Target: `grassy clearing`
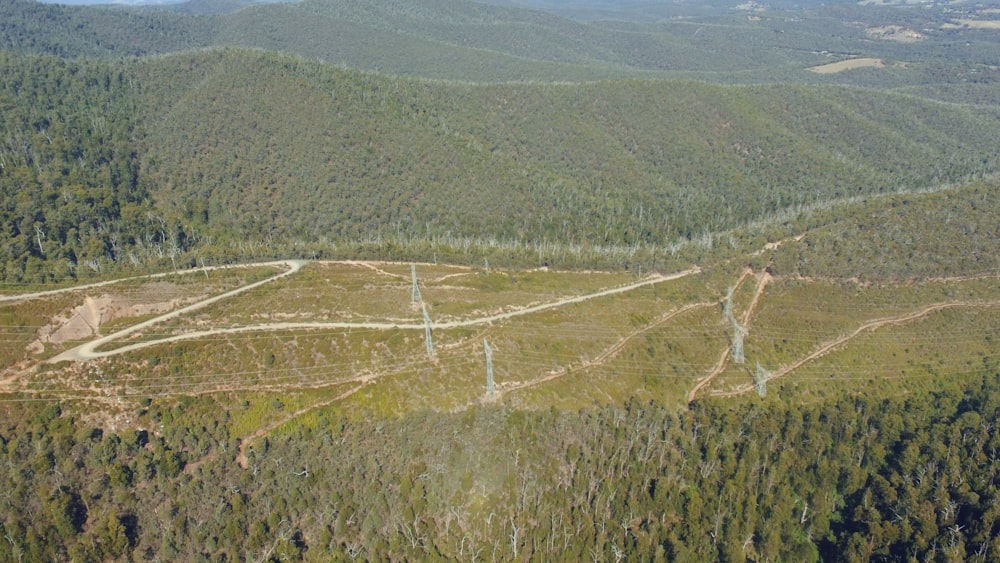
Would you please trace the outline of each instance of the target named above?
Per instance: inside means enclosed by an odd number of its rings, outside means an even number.
[[[311,407],[326,403],[343,392],[342,388],[335,386],[321,389],[306,389],[292,392],[272,393],[235,393],[225,406],[228,413],[228,427],[230,435],[235,438],[246,439],[252,436],[262,428],[275,427],[275,434],[280,433],[280,429],[286,424],[304,425],[315,424],[317,420],[317,413],[309,414]],[[304,414],[296,414],[304,410],[308,411]]]
[[[729,391],[752,382],[757,362],[770,371],[790,365],[835,340],[879,319],[901,318],[934,304],[995,303],[1000,287],[996,279],[986,278],[966,281],[936,281],[919,284],[895,286],[864,286],[846,283],[812,282],[793,280],[776,283],[762,303],[745,341],[746,365],[731,365],[717,378],[713,390]],[[921,371],[911,355],[935,352],[939,358],[948,357],[948,366],[939,367],[938,374],[968,372],[968,359],[988,355],[989,343],[996,338],[996,327],[989,315],[996,316],[996,306],[961,305],[932,312],[924,317],[863,331],[822,357],[807,363],[787,375],[787,379],[824,380],[833,386],[847,375],[849,381],[904,377]]]
[[[865,57],[852,59],[816,66],[808,68],[809,71],[819,74],[833,74],[849,70],[861,68],[884,68],[886,65],[882,59]]]
[[[26,380],[29,387],[55,394],[72,392],[135,398],[209,394],[241,397],[230,418],[234,435],[301,417],[304,422],[323,415],[329,405],[348,416],[392,416],[420,410],[457,411],[485,401],[487,368],[483,340],[491,342],[498,404],[518,408],[580,408],[632,399],[665,401],[681,407],[696,384],[714,371],[732,341],[732,327],[723,319],[723,301],[728,288],[733,288],[733,312],[747,327],[745,364],[736,365],[727,357],[722,370],[697,396],[747,388],[757,362],[772,372],[793,363],[872,320],[908,314],[935,303],[996,301],[1000,286],[996,277],[879,285],[788,277],[771,279],[753,304],[764,271],[754,272],[734,261],[698,274],[490,322],[432,331],[434,354],[429,357],[419,311],[413,307],[409,264],[328,263],[307,264],[298,274],[216,304],[141,335],[145,340],[190,330],[305,319],[386,323],[386,328],[322,327],[303,329],[260,329],[158,344],[119,356],[77,365],[51,367]],[[932,377],[969,372],[990,355],[990,345],[998,337],[994,309],[963,308],[936,312],[921,320],[868,331],[773,383],[775,390],[828,391],[828,383],[898,377]],[[593,272],[503,271],[418,264],[421,292],[435,324],[451,319],[471,320],[637,282],[635,275]],[[195,284],[191,288],[204,292],[208,286]]]
[[[847,392],[871,396],[904,396],[922,391],[944,389],[974,381],[990,368],[995,359],[996,343],[1000,337],[1000,318],[997,307],[986,309],[952,309],[932,314],[918,322],[860,335],[848,346],[835,350],[785,377],[768,383],[769,400],[815,401]]]

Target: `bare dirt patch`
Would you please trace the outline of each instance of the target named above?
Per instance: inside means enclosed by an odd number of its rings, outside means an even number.
[[[870,38],[907,43],[912,43],[922,41],[926,36],[914,30],[897,25],[882,26],[867,28],[865,31]]]
[[[58,344],[98,336],[102,325],[119,319],[164,313],[186,303],[199,300],[201,296],[180,297],[181,292],[174,284],[160,282],[151,285],[138,294],[125,295],[107,294],[95,297],[86,296],[82,304],[62,312],[38,330],[37,337],[28,347],[29,352],[39,353],[43,351],[45,344]]]
[[[879,69],[887,66],[883,59],[871,58],[858,58],[846,60],[808,68],[809,71],[820,74],[831,74],[862,68],[875,68]]]

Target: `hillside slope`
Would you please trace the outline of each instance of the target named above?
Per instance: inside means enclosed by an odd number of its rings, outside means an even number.
[[[938,186],[996,172],[998,111],[994,106],[945,103],[867,89],[789,86],[722,87],[687,81],[611,81],[581,84],[470,85],[394,78],[331,67],[292,56],[230,48],[118,63],[72,63],[53,58],[5,55],[0,107],[5,127],[0,178],[13,189],[4,192],[4,277],[8,281],[57,279],[88,261],[94,274],[116,263],[165,264],[186,251],[188,263],[211,255],[219,260],[249,243],[267,242],[270,256],[331,251],[331,245],[390,239],[400,249],[435,241],[451,245],[508,243],[527,248],[543,243],[582,248],[667,248],[751,223],[770,222],[800,208],[863,195]],[[434,251],[425,246],[411,258],[431,259]],[[626,266],[617,258],[603,266]]]
[[[140,181],[140,159],[136,142],[141,135],[134,75],[127,64],[86,61],[67,61],[51,57],[23,57],[0,51],[0,236],[0,279],[7,282],[60,280],[75,275],[74,268],[96,274],[110,261],[129,262],[128,254],[138,261],[138,245],[158,238],[153,202]]]
[[[167,90],[149,92],[147,136],[144,145],[144,177],[160,204],[204,228],[228,225],[249,233],[266,231],[307,239],[354,239],[364,235],[422,238],[445,236],[598,244],[668,243],[762,219],[791,208],[850,196],[929,186],[996,170],[995,135],[1000,119],[996,108],[946,104],[868,90],[769,86],[733,88],[686,82],[606,82],[578,85],[455,85],[396,79],[324,67],[293,58],[233,50],[160,59],[143,65],[142,84],[172,84]]]
[[[134,10],[102,6],[71,6],[38,3],[33,0],[8,0],[0,4],[0,49],[21,53],[44,54],[70,58],[82,57],[137,56],[177,51],[209,45],[216,31],[217,19],[188,17],[165,12]]]

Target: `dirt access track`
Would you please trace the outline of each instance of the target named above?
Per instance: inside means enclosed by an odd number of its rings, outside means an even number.
[[[199,268],[26,294],[0,296],[0,302],[14,302],[102,287],[126,281],[155,279],[185,273],[196,273],[213,269],[259,267],[282,268],[279,272],[265,279],[198,300],[180,307],[107,335],[97,337],[46,360],[47,364],[78,363],[115,356],[166,343],[203,339],[233,334],[278,332],[299,329],[402,331],[424,332],[428,325],[415,319],[338,321],[278,322],[199,329],[156,339],[127,343],[112,349],[115,343],[167,321],[187,315],[216,303],[299,273],[308,262],[300,259],[210,268]],[[534,377],[519,381],[508,381],[498,386],[498,396],[538,385],[609,363],[623,350],[626,344],[689,311],[719,305],[722,301],[702,300],[695,302],[673,304],[651,319],[612,340],[605,340],[599,349],[591,349],[579,357],[543,370]],[[553,298],[516,309],[499,312],[480,312],[468,317],[429,322],[430,330],[480,327],[484,328],[513,318],[536,314],[603,297],[620,294],[698,274],[703,270],[698,266],[670,274],[654,274],[619,286],[593,290],[589,293]],[[812,351],[772,372],[767,379],[784,377],[866,332],[889,326],[910,323],[942,309],[968,307],[991,307],[1000,305],[997,301],[956,301],[929,304],[908,313],[860,322],[856,328],[827,342],[819,343]],[[733,346],[728,343],[717,349],[718,358],[693,384],[686,397],[689,403],[703,396],[730,397],[752,392],[755,386],[748,382],[725,390],[715,389],[719,376],[728,372]],[[767,271],[755,272],[747,267],[735,281],[734,289],[753,279],[756,287],[738,319],[743,328],[753,333],[754,315],[773,279]],[[372,372],[359,373],[339,380],[336,385],[352,384],[357,386],[337,398],[343,398],[379,380],[383,373],[380,368]],[[409,276],[387,271],[385,263],[349,261],[323,262],[360,266],[406,282]],[[14,391],[14,382],[31,372],[27,370],[0,382],[0,391]],[[763,251],[776,249],[783,241],[767,244]],[[295,385],[308,387],[312,383],[300,382]],[[720,322],[720,331],[729,330]],[[445,278],[468,274],[449,274]],[[213,392],[207,389],[198,392]]]
[[[796,361],[773,372],[766,378],[765,382],[786,376],[807,364],[825,356],[834,350],[846,344],[851,340],[866,332],[874,331],[884,327],[905,324],[919,320],[933,313],[947,309],[956,308],[983,308],[1000,306],[1000,301],[983,302],[979,301],[955,301],[932,304],[911,313],[868,321],[850,333],[822,344],[814,351]],[[754,385],[746,384],[732,391],[717,391],[710,394],[716,397],[733,397],[749,393],[756,389]],[[688,398],[693,401],[696,390]]]
[[[251,266],[285,265],[289,269],[274,276],[195,303],[137,324],[66,351],[48,360],[47,364],[68,361],[82,361],[117,355],[161,344],[228,334],[297,329],[331,329],[424,330],[427,326],[423,323],[361,322],[310,322],[268,323],[191,332],[155,340],[142,342],[104,351],[97,351],[98,348],[165,321],[187,314],[217,302],[294,274],[299,271],[306,261],[292,260],[279,263],[252,264]],[[696,267],[667,275],[653,275],[637,282],[584,295],[569,297],[502,313],[454,321],[430,323],[431,330],[460,328],[493,323],[606,296],[633,291],[640,288],[681,278],[699,273],[702,269]]]
[[[287,270],[264,280],[245,285],[230,291],[220,294],[131,326],[127,328],[97,339],[62,353],[50,359],[48,363],[85,360],[115,355],[129,351],[124,348],[107,352],[96,352],[96,348],[171,319],[182,316],[215,303],[291,275],[299,271],[306,262],[299,260],[287,260],[289,261],[253,264],[251,266],[286,266]],[[164,342],[170,339],[142,344],[147,345]],[[128,347],[134,349],[142,346]],[[207,331],[210,335],[215,331]]]
[[[196,330],[150,341],[136,342],[109,349],[101,349],[166,321],[187,315],[213,304],[296,274],[306,265],[306,261],[290,260],[288,261],[246,264],[241,267],[279,267],[284,270],[272,276],[198,301],[89,341],[50,358],[44,362],[49,364],[70,363],[85,363],[92,360],[125,354],[140,349],[178,341],[202,339],[237,333],[285,331],[292,329],[381,330],[404,330],[422,332],[427,328],[425,324],[411,321],[391,322],[382,321],[330,322],[273,322],[241,326]],[[653,274],[623,285],[594,290],[589,293],[557,298],[507,311],[476,314],[467,318],[434,322],[429,325],[432,330],[485,326],[609,296],[626,293],[700,273],[702,268],[695,267],[671,274]],[[631,339],[693,308],[713,305],[716,303],[698,303],[667,312],[650,324],[622,337],[596,358],[577,366],[523,382],[516,386],[499,390],[502,394],[537,385],[586,368],[602,364],[614,357]],[[349,389],[324,402],[329,403],[345,399],[369,385],[376,383],[385,372],[367,374],[325,385],[349,385]],[[114,282],[103,283],[7,297],[5,301],[26,300],[109,285]],[[379,263],[334,262],[373,269],[379,274],[406,280],[405,276],[393,274],[384,270]],[[5,381],[0,381],[0,390],[5,387],[12,391],[19,374]],[[302,411],[308,411],[321,405],[311,405]],[[467,274],[449,274],[442,279]],[[201,270],[188,270],[184,273],[197,272]]]

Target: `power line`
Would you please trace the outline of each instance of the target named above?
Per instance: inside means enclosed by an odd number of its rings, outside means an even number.
[[[416,264],[411,264],[412,287],[411,296],[411,302],[415,305],[423,302],[418,283],[416,268]]]
[[[421,306],[423,314],[425,326],[425,339],[427,350],[428,357],[434,357],[434,347],[432,337],[431,322],[425,304],[421,302]]]
[[[486,361],[486,373],[487,377],[486,392],[486,396],[488,400],[494,400],[496,393],[493,370],[493,351],[486,339],[483,342]]]

